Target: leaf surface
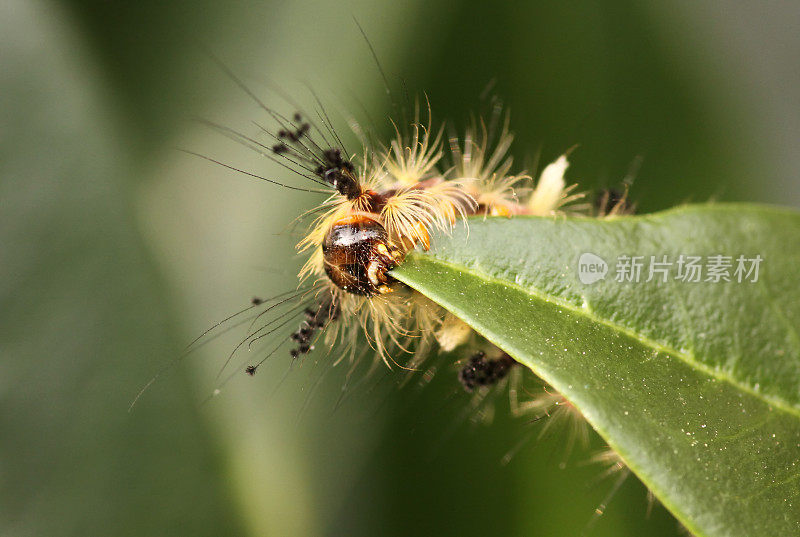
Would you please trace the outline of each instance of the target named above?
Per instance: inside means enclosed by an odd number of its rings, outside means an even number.
[[[800,213],[746,204],[685,206],[658,214],[610,219],[556,218],[474,219],[448,237],[437,237],[430,253],[413,253],[392,274],[454,313],[566,396],[654,493],[695,535],[720,536],[794,535],[800,531],[800,291]],[[586,252],[583,261],[609,265],[605,277],[587,285],[579,278],[578,261]],[[700,256],[701,282],[677,279],[679,257]],[[640,281],[618,281],[617,271],[626,257],[643,256]],[[714,255],[730,256],[729,281],[707,281]],[[735,273],[740,254],[747,260],[760,256],[759,276]],[[657,270],[649,281],[651,266],[667,270],[666,280]],[[584,265],[584,282],[592,270]],[[651,265],[655,261],[673,265]]]

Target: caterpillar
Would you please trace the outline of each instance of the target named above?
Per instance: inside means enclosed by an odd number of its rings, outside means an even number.
[[[296,184],[260,176],[193,151],[186,152],[242,174],[297,191],[327,194],[325,200],[304,214],[317,215],[296,247],[307,258],[299,273],[299,289],[265,300],[255,297],[249,307],[216,323],[188,346],[187,353],[209,334],[245,313],[264,308],[252,317],[248,334],[231,352],[223,369],[232,361],[238,351],[277,334],[277,345],[243,370],[252,377],[264,362],[289,343],[288,353],[294,361],[312,352],[323,341],[327,349],[342,348],[333,365],[346,360],[354,366],[372,350],[373,363],[416,371],[429,355],[446,352],[457,357],[457,378],[464,390],[484,397],[487,389],[503,381],[518,364],[513,358],[488,342],[458,318],[390,275],[413,249],[428,250],[437,233],[446,234],[470,217],[511,218],[520,215],[555,216],[569,212],[600,217],[631,213],[634,209],[627,199],[627,188],[600,191],[592,203],[582,202],[586,195],[565,181],[569,150],[545,167],[536,179],[524,171],[512,171],[510,117],[495,100],[487,120],[473,120],[463,132],[445,137],[445,124],[434,128],[430,104],[426,101],[423,121],[418,103],[411,121],[394,125],[394,136],[387,142],[375,142],[358,123],[350,122],[361,143],[356,151],[346,146],[318,98],[316,117],[299,109],[287,115],[270,108],[229,69],[212,55],[220,67],[268,116],[271,127],[254,121],[260,133],[251,136],[223,125],[202,121],[208,126],[277,163],[306,183]],[[569,405],[546,390],[541,398],[522,404],[516,399],[521,390],[510,389],[513,413],[547,413]],[[304,316],[297,329],[282,338],[280,334],[299,315]],[[158,378],[160,372],[148,382],[131,404]],[[254,329],[259,320],[272,313],[276,316]]]
[[[489,121],[473,120],[461,135],[444,136],[445,126],[434,127],[428,101],[423,122],[418,103],[411,121],[399,125],[393,122],[395,136],[388,142],[374,142],[356,122],[352,124],[361,144],[355,152],[346,147],[321,102],[315,118],[299,110],[286,116],[265,105],[234,73],[218,62],[231,79],[258,104],[273,122],[272,129],[257,122],[259,137],[248,136],[229,127],[207,122],[209,126],[252,149],[315,186],[311,189],[290,185],[253,174],[197,153],[189,152],[230,169],[287,188],[328,194],[325,200],[305,214],[318,214],[296,247],[307,258],[299,274],[299,292],[291,298],[277,301],[254,300],[253,307],[272,302],[255,320],[275,308],[302,297],[304,319],[293,333],[258,362],[244,368],[250,376],[289,339],[295,343],[288,351],[293,360],[314,351],[317,342],[324,341],[326,347],[345,349],[333,362],[357,361],[362,336],[379,363],[414,370],[432,353],[461,351],[465,358],[457,377],[467,392],[498,383],[517,364],[512,358],[478,336],[465,323],[390,275],[413,249],[428,250],[436,233],[446,234],[470,216],[510,218],[520,215],[556,215],[570,212],[605,216],[631,212],[626,190],[607,190],[596,196],[594,204],[576,203],[585,197],[565,181],[569,151],[544,168],[536,180],[524,171],[512,173],[513,161],[509,152],[514,138],[509,128],[509,117],[496,102]],[[289,311],[250,333],[230,355],[228,362],[246,341],[248,347],[282,328],[287,322],[276,325]],[[474,348],[477,339],[484,350]]]
[[[299,276],[301,284],[315,289],[314,304],[305,310],[306,318],[292,337],[296,344],[289,352],[294,359],[311,351],[316,339],[323,336],[327,347],[342,343],[354,357],[360,334],[365,335],[377,358],[389,366],[415,367],[435,345],[448,353],[465,343],[473,335],[466,325],[413,290],[393,279],[390,272],[415,248],[427,250],[435,233],[446,233],[468,216],[507,217],[524,214],[551,215],[580,197],[563,180],[569,162],[564,155],[544,169],[535,185],[528,174],[511,174],[512,160],[508,153],[512,139],[506,119],[496,134],[484,123],[476,123],[461,136],[448,139],[449,166],[442,166],[445,156],[443,128],[434,129],[429,120],[424,124],[417,119],[410,124],[405,135],[399,127],[393,140],[377,147],[363,146],[358,153],[348,153],[331,128],[327,136],[299,112],[290,117],[274,115],[280,125],[268,150],[297,173],[331,189],[330,195],[315,211],[321,212],[297,247],[308,256]],[[473,357],[458,376],[467,390],[499,380],[514,361],[506,355],[499,358]],[[408,365],[399,363],[397,353],[413,353]],[[260,364],[252,364],[246,370],[253,375]]]
[[[292,190],[325,194],[324,200],[303,214],[313,218],[296,246],[306,260],[299,272],[297,289],[268,299],[254,298],[250,306],[220,321],[191,343],[188,350],[222,326],[225,330],[241,324],[243,314],[250,313],[248,335],[232,350],[222,369],[228,366],[241,348],[269,342],[271,348],[257,351],[258,360],[243,368],[252,377],[269,358],[282,350],[295,362],[321,347],[338,349],[329,362],[348,362],[352,368],[366,361],[372,369],[382,366],[418,370],[429,357],[441,353],[453,359],[454,381],[473,397],[470,408],[475,409],[491,394],[508,393],[512,414],[550,418],[541,432],[547,431],[551,424],[561,420],[571,426],[566,454],[575,440],[585,441],[589,428],[578,410],[553,389],[540,382],[538,394],[531,399],[522,384],[524,369],[509,355],[479,335],[457,317],[391,276],[412,250],[428,250],[436,239],[473,218],[512,218],[522,215],[557,216],[568,213],[599,217],[631,213],[634,209],[627,198],[627,188],[600,191],[590,203],[574,184],[568,184],[569,150],[534,175],[515,168],[510,152],[514,138],[510,128],[510,116],[496,103],[486,120],[474,119],[460,134],[434,122],[430,105],[416,108],[410,121],[394,123],[394,135],[388,142],[375,142],[358,123],[351,123],[360,141],[357,149],[346,146],[321,103],[314,116],[298,107],[287,115],[268,107],[223,65],[229,76],[255,101],[270,120],[270,126],[256,122],[259,134],[251,135],[206,120],[205,124],[282,166],[300,180],[267,178],[191,151],[186,151],[223,167]],[[131,405],[157,379],[157,374],[138,394]],[[239,366],[223,383],[242,371]],[[295,329],[289,324],[302,317]]]
[[[434,126],[428,99],[423,121],[418,100],[411,121],[391,122],[395,135],[387,142],[377,141],[355,121],[349,122],[360,143],[356,150],[346,146],[317,95],[311,92],[318,106],[313,116],[297,107],[288,115],[269,107],[215,55],[206,51],[215,64],[267,114],[271,127],[254,120],[259,134],[249,135],[207,120],[204,124],[276,163],[304,181],[303,185],[265,177],[192,151],[185,151],[228,169],[291,190],[327,194],[325,201],[300,216],[317,215],[296,247],[307,258],[299,273],[297,290],[266,299],[254,298],[251,305],[215,324],[190,343],[184,357],[225,324],[225,331],[251,320],[247,335],[231,352],[222,369],[232,362],[237,352],[278,334],[277,345],[243,370],[253,376],[262,364],[291,341],[288,353],[294,361],[312,352],[321,340],[327,349],[343,348],[334,365],[347,359],[354,366],[373,349],[373,363],[415,371],[427,357],[438,352],[457,356],[458,379],[464,390],[484,397],[487,389],[503,381],[518,364],[513,358],[474,332],[468,325],[416,291],[394,279],[391,273],[413,249],[428,250],[437,233],[446,234],[469,217],[510,218],[521,215],[551,216],[572,213],[601,217],[632,213],[635,207],[627,200],[627,187],[598,192],[593,203],[580,203],[586,196],[565,180],[570,149],[543,169],[536,180],[525,171],[513,171],[511,119],[496,99],[487,120],[474,120],[459,134],[444,135],[446,125]],[[514,413],[543,412],[569,407],[568,402],[546,390],[540,399],[520,404],[516,394],[523,390],[509,389]],[[297,329],[284,338],[279,333],[300,314],[304,317]],[[132,401],[132,408],[145,390],[160,376],[158,372]],[[254,329],[259,321],[272,313],[275,317]],[[378,64],[387,92],[391,95],[386,77]],[[255,314],[241,322],[240,316],[256,310]]]

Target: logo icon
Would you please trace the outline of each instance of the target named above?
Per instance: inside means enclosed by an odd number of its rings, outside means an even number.
[[[608,272],[608,264],[600,257],[590,252],[586,252],[580,255],[578,262],[578,276],[581,283],[589,285],[605,278]]]

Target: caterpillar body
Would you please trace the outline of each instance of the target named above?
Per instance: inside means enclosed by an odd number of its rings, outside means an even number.
[[[288,352],[295,359],[311,352],[321,337],[328,349],[341,345],[345,349],[335,363],[347,357],[355,363],[363,333],[378,362],[415,370],[427,356],[436,351],[452,352],[459,348],[463,364],[457,378],[467,392],[492,385],[503,379],[516,363],[511,357],[476,335],[465,323],[414,290],[392,278],[391,273],[415,247],[427,251],[436,233],[447,233],[470,216],[511,218],[518,215],[557,215],[567,211],[601,216],[631,212],[625,191],[607,190],[596,197],[594,204],[576,203],[584,196],[564,180],[569,164],[566,153],[544,168],[536,181],[525,172],[512,173],[513,160],[509,152],[513,140],[507,113],[502,121],[500,105],[488,122],[474,121],[461,136],[444,137],[444,127],[433,129],[429,105],[424,124],[417,106],[413,121],[403,127],[395,127],[395,137],[386,144],[367,142],[363,136],[361,150],[349,153],[323,108],[316,122],[300,111],[288,117],[267,107],[229,71],[229,75],[268,113],[278,128],[259,127],[261,134],[271,140],[267,143],[224,126],[208,123],[220,132],[253,149],[323,189],[329,196],[307,214],[320,213],[296,247],[308,257],[299,274],[305,318],[289,339],[296,343]],[[248,345],[275,332],[274,320],[248,336]],[[251,376],[280,345],[260,361],[245,368]],[[466,346],[477,341],[483,350]],[[226,167],[242,171],[211,159]]]
[[[356,156],[345,152],[344,146],[324,144],[340,138],[334,135],[315,137],[315,126],[298,112],[291,119],[279,116],[281,127],[269,149],[273,157],[282,159],[297,172],[329,187],[331,194],[317,210],[322,212],[297,247],[309,256],[300,273],[300,280],[315,289],[315,304],[307,309],[307,318],[292,338],[298,343],[290,352],[294,358],[312,351],[314,340],[324,331],[327,347],[339,340],[349,347],[353,356],[359,334],[364,332],[377,357],[389,365],[399,364],[397,353],[414,352],[407,368],[416,366],[435,345],[448,352],[468,341],[472,333],[465,324],[390,276],[392,271],[413,248],[429,249],[434,232],[447,232],[469,215],[512,217],[519,214],[554,215],[565,205],[579,198],[563,180],[568,163],[564,155],[545,168],[535,186],[528,174],[511,174],[512,159],[507,155],[512,139],[506,121],[496,135],[483,124],[469,128],[462,138],[449,139],[450,167],[444,168],[443,129],[433,130],[430,123],[412,122],[405,136],[396,128],[396,137],[389,143],[377,148],[366,146]],[[503,376],[511,359],[506,355],[499,360],[473,357],[459,378],[468,390]],[[254,374],[258,364],[247,369]]]
[[[241,349],[276,334],[275,346],[258,353],[259,360],[243,368],[248,375],[255,375],[262,364],[282,349],[298,361],[324,343],[325,349],[340,349],[330,360],[334,365],[347,361],[353,369],[367,357],[370,371],[381,365],[419,371],[425,359],[440,352],[454,358],[454,377],[473,398],[468,408],[475,410],[491,395],[507,392],[512,414],[551,418],[541,432],[560,419],[571,425],[565,461],[574,441],[588,439],[588,422],[566,398],[538,379],[538,396],[523,388],[524,370],[514,358],[475,332],[465,322],[392,276],[392,270],[402,264],[413,249],[428,250],[437,237],[448,234],[457,225],[469,225],[469,217],[510,218],[523,215],[556,217],[569,213],[599,218],[633,213],[634,208],[627,199],[627,187],[600,191],[592,201],[566,181],[569,150],[534,175],[515,168],[510,152],[513,140],[508,117],[497,104],[486,121],[474,120],[462,132],[445,137],[445,125],[434,127],[429,105],[421,119],[418,106],[413,120],[394,125],[394,136],[386,143],[377,142],[356,123],[350,122],[361,144],[354,152],[344,144],[321,103],[313,115],[301,110],[286,116],[268,107],[224,65],[219,65],[271,118],[271,128],[255,123],[260,133],[251,136],[222,125],[206,122],[208,126],[251,149],[314,185],[306,188],[254,174],[194,152],[188,152],[232,170],[292,189],[326,194],[326,199],[300,216],[315,215],[296,247],[306,259],[298,275],[298,289],[266,300],[255,298],[251,306],[217,323],[189,345],[188,349],[216,329],[251,321],[246,337],[231,351],[223,370]],[[300,314],[303,318],[296,330],[285,336],[280,332]],[[625,466],[611,450],[605,457],[615,470]],[[241,314],[255,311],[255,315],[241,321]],[[256,325],[266,314],[274,317]],[[491,420],[493,404],[485,414]]]
[[[364,335],[378,363],[414,370],[429,356],[438,350],[460,356],[458,378],[466,392],[481,391],[505,379],[517,361],[472,331],[468,325],[421,294],[391,277],[391,273],[415,247],[427,251],[436,233],[447,233],[470,216],[513,218],[518,215],[554,216],[568,212],[602,217],[633,212],[625,189],[601,191],[592,203],[578,203],[585,196],[564,180],[569,164],[566,153],[544,168],[536,180],[524,171],[512,173],[513,160],[509,152],[514,137],[509,128],[509,117],[495,100],[489,121],[475,121],[459,136],[444,137],[445,127],[433,128],[430,104],[423,123],[418,103],[412,121],[394,125],[395,136],[387,143],[374,142],[355,121],[350,123],[360,140],[360,150],[349,152],[317,96],[316,119],[301,110],[287,116],[265,105],[258,96],[221,62],[214,58],[223,71],[273,120],[273,129],[254,122],[261,132],[254,138],[223,125],[206,124],[321,188],[309,190],[250,173],[200,154],[189,152],[227,168],[287,188],[328,194],[323,203],[304,214],[318,214],[296,248],[308,258],[299,273],[299,291],[285,299],[283,294],[266,301],[254,298],[252,306],[215,325],[201,336],[254,307],[269,306],[254,317],[248,336],[235,347],[225,366],[246,342],[247,347],[281,329],[296,316],[298,302],[305,318],[298,329],[244,371],[251,375],[289,340],[295,343],[288,352],[294,360],[313,351],[321,338],[327,348],[345,348],[334,364],[348,357],[352,365],[369,352],[358,351]],[[288,303],[296,306],[252,331],[253,326],[262,316]],[[542,407],[535,404],[512,404],[517,410]]]

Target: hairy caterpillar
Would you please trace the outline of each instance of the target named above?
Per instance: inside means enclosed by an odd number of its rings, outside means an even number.
[[[311,351],[317,338],[324,337],[328,347],[342,342],[354,358],[359,334],[365,334],[377,357],[390,366],[415,367],[435,345],[448,352],[466,343],[472,334],[465,324],[391,277],[391,269],[402,263],[407,253],[414,248],[429,249],[432,233],[449,231],[457,222],[471,215],[511,217],[522,214],[549,215],[579,197],[565,184],[564,173],[569,164],[564,156],[545,168],[535,186],[528,175],[509,173],[513,162],[507,154],[512,138],[505,122],[496,134],[484,124],[474,125],[462,137],[449,139],[450,168],[441,166],[444,155],[442,129],[434,130],[429,123],[412,122],[405,134],[399,128],[393,141],[378,147],[365,146],[357,153],[348,153],[332,129],[328,138],[299,112],[290,117],[274,115],[280,127],[270,135],[275,140],[268,150],[301,176],[331,188],[330,196],[317,210],[322,212],[297,247],[309,256],[300,274],[301,284],[315,291],[312,305],[305,309],[306,319],[291,337],[297,343],[289,352],[295,358]],[[468,390],[500,380],[513,362],[507,355],[491,358],[473,356],[460,374],[461,382]],[[413,351],[409,364],[400,364],[397,355]],[[253,375],[259,363],[247,369]]]
[[[374,364],[417,370],[427,356],[441,351],[456,358],[458,380],[466,391],[483,398],[487,389],[505,380],[516,367],[516,360],[473,332],[466,324],[419,293],[392,278],[391,272],[413,248],[428,250],[436,233],[446,233],[468,217],[512,218],[518,215],[556,216],[567,212],[599,217],[631,212],[626,189],[601,192],[592,203],[575,203],[585,197],[565,182],[569,151],[544,168],[536,179],[524,171],[514,170],[510,150],[513,140],[508,117],[496,100],[486,120],[475,120],[459,133],[433,124],[429,103],[422,113],[417,102],[412,120],[392,121],[394,136],[384,143],[351,120],[351,126],[359,139],[358,147],[346,146],[328,114],[312,90],[317,106],[310,114],[296,105],[288,115],[269,107],[212,53],[211,57],[236,85],[257,104],[270,123],[254,122],[259,132],[249,135],[230,127],[205,121],[208,126],[278,164],[302,179],[301,183],[264,177],[191,151],[186,151],[229,169],[292,190],[327,194],[327,199],[301,216],[317,215],[296,247],[307,259],[300,272],[298,289],[267,299],[254,298],[251,306],[217,323],[189,345],[189,350],[223,325],[224,331],[249,321],[248,335],[231,351],[223,370],[243,347],[249,350],[261,343],[275,344],[268,350],[257,350],[261,359],[243,368],[253,376],[261,364],[283,348],[295,360],[309,353],[323,341],[328,349],[345,349],[331,361],[356,364],[372,353]],[[521,402],[512,386],[512,412],[546,414],[564,404],[547,392],[541,400]],[[298,328],[290,334],[288,326],[302,315]]]
[[[267,106],[239,79],[219,61],[226,74],[266,112],[273,125],[268,127],[256,122],[260,134],[251,137],[228,127],[208,122],[209,126],[276,162],[313,185],[311,189],[265,178],[202,155],[198,156],[252,177],[295,190],[328,193],[328,198],[306,214],[318,214],[296,248],[308,257],[299,274],[299,292],[266,300],[254,299],[252,307],[226,319],[223,323],[255,307],[268,306],[254,317],[251,327],[267,313],[290,308],[250,333],[230,354],[229,363],[238,349],[273,335],[299,315],[305,317],[296,330],[244,371],[253,376],[261,364],[291,340],[294,344],[288,353],[295,359],[309,353],[321,339],[329,349],[341,344],[345,350],[335,363],[348,357],[351,364],[366,353],[359,351],[359,338],[364,336],[378,362],[415,370],[427,355],[438,350],[463,355],[458,379],[468,393],[503,380],[517,362],[474,333],[467,325],[412,289],[391,278],[391,271],[416,247],[427,251],[436,232],[445,233],[470,216],[511,218],[518,215],[557,215],[567,211],[600,216],[631,212],[624,192],[609,190],[596,197],[594,204],[575,202],[583,197],[564,177],[569,164],[566,153],[544,168],[536,181],[524,172],[512,173],[513,161],[509,152],[513,140],[508,117],[496,103],[489,121],[475,121],[461,134],[444,138],[444,126],[434,128],[429,104],[422,122],[418,104],[412,121],[394,125],[394,137],[388,142],[374,142],[357,123],[353,126],[361,141],[358,150],[346,147],[319,100],[315,118],[298,110],[286,116]]]
[[[525,214],[557,216],[566,212],[598,215],[622,211],[624,192],[605,193],[592,204],[585,203],[565,179],[569,165],[568,156],[561,156],[539,173],[528,174],[515,168],[509,153],[513,142],[508,116],[498,106],[483,120],[476,120],[458,133],[432,121],[429,106],[413,114],[414,120],[399,122],[390,141],[376,143],[364,135],[362,145],[347,144],[325,113],[293,106],[284,114],[264,106],[256,133],[236,131],[221,124],[209,126],[293,171],[268,177],[297,190],[326,191],[323,203],[310,203],[308,213],[313,220],[298,245],[305,258],[298,290],[266,300],[256,299],[248,309],[252,330],[238,349],[253,348],[251,363],[238,363],[245,353],[231,354],[238,364],[229,369],[231,379],[245,371],[253,376],[271,355],[299,361],[316,349],[314,359],[324,363],[361,364],[378,369],[401,368],[429,370],[425,359],[443,350],[453,365],[442,370],[441,380],[471,393],[472,400],[513,393],[516,401],[513,412],[530,416],[559,416],[571,407],[549,389],[531,401],[518,380],[528,373],[507,355],[472,331],[466,324],[417,293],[392,279],[391,271],[414,248],[423,250],[466,218],[511,218]],[[490,401],[479,410],[488,414],[495,405]]]

